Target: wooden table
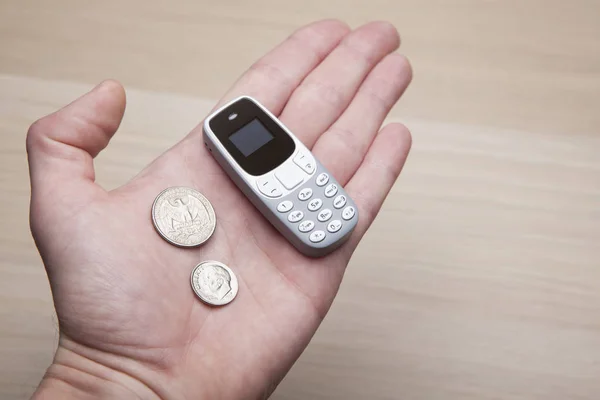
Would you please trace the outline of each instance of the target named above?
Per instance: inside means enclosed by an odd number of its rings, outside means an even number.
[[[24,140],[28,125],[109,77],[119,79],[128,89],[128,110],[121,130],[97,161],[98,181],[109,189],[121,184],[197,124],[224,90],[250,63],[301,24],[325,17],[338,17],[355,26],[372,19],[389,19],[398,27],[415,70],[414,84],[391,115],[409,125],[415,138],[412,154],[381,214],[354,257],[335,305],[305,353],[278,389],[275,399],[597,399],[600,395],[600,22],[600,2],[587,0],[436,1],[432,0],[210,1],[107,0],[94,2],[75,0],[5,0],[0,3],[0,222],[0,399],[27,399],[51,360],[58,331],[46,276],[28,229],[28,181]]]

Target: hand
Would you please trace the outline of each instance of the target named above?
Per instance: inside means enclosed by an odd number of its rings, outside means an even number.
[[[32,124],[27,140],[32,187],[31,228],[49,277],[60,328],[60,342],[55,358],[35,396],[46,398],[240,399],[267,397],[303,351],[331,305],[350,258],[400,172],[412,142],[408,130],[398,123],[380,129],[385,117],[409,84],[412,71],[406,58],[394,52],[400,44],[396,29],[386,23],[370,23],[353,31],[338,21],[322,21],[303,27],[252,66],[227,93],[218,105],[244,94],[255,97],[286,124],[344,186],[359,207],[360,221],[348,242],[327,257],[311,260],[298,252],[255,210],[204,148],[200,123],[188,136],[149,165],[129,183],[109,193],[94,183],[93,158],[106,146],[120,124],[125,108],[125,94],[120,84],[108,80],[68,106]],[[214,236],[200,248],[182,250],[167,243],[154,231],[149,210],[157,193],[176,184],[196,188],[212,202],[218,219]],[[189,286],[190,271],[198,263],[211,258],[230,265],[239,279],[239,294],[231,304],[218,308],[209,307],[197,299]]]

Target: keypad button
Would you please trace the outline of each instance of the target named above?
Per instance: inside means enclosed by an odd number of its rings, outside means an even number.
[[[312,199],[308,204],[308,207],[307,207],[309,211],[316,211],[320,209],[323,203],[323,201],[319,198],[314,198],[316,199]]]
[[[298,227],[299,231],[305,233],[309,232],[314,228],[315,224],[313,221],[309,220],[305,220],[300,223]]]
[[[347,201],[346,196],[342,195],[339,195],[334,199],[333,204],[336,209],[339,209],[345,206]]]
[[[287,200],[282,202],[277,206],[277,210],[282,213],[285,213],[289,211],[293,208],[293,204],[292,201]]]
[[[329,182],[329,176],[328,174],[323,172],[324,173],[319,174],[316,179],[316,183],[320,188]]]
[[[313,190],[310,188],[303,188],[298,194],[298,198],[303,201],[305,201],[309,199],[312,195],[313,194]]]
[[[340,230],[342,226],[342,222],[339,220],[333,220],[327,225],[327,229],[330,233],[334,233],[339,231]]]
[[[325,196],[329,198],[330,198],[337,194],[338,190],[338,186],[336,184],[332,183],[325,188]]]
[[[287,162],[277,168],[275,174],[276,177],[286,189],[291,190],[296,187],[306,179],[306,174],[295,164],[291,162]]]
[[[301,151],[294,157],[293,161],[308,174],[313,174],[316,168],[316,163],[313,157],[309,153]]]
[[[302,219],[304,215],[302,211],[297,210],[292,212],[288,215],[288,221],[294,223],[299,221],[302,220]]]
[[[342,218],[345,220],[349,220],[353,218],[355,216],[356,212],[355,208],[352,206],[347,206],[342,212]]]
[[[257,185],[260,192],[266,196],[271,198],[275,198],[279,197],[283,195],[283,191],[281,186],[274,176],[268,174],[268,176],[261,178],[257,181]]]
[[[320,222],[324,222],[328,220],[332,217],[332,210],[331,210],[327,208],[319,212],[318,216],[317,217]]]
[[[316,243],[320,242],[324,240],[326,236],[325,232],[321,230],[317,230],[317,231],[312,232],[309,237],[309,240],[314,243]]]

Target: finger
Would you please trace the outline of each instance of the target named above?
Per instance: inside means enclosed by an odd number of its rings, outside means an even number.
[[[318,137],[322,133],[335,121],[348,105],[362,82],[369,72],[380,60],[399,46],[399,37],[397,31],[391,24],[383,22],[373,22],[358,28],[346,37],[331,53],[302,83],[293,93],[280,118],[310,149]]]
[[[312,70],[332,51],[350,30],[348,26],[339,20],[324,20],[307,25],[299,29],[271,51],[256,62],[248,69],[218,103],[217,108],[231,100],[242,95],[248,95],[254,97],[276,115],[280,113],[293,91]]]
[[[33,197],[44,197],[48,194],[71,187],[75,185],[82,191],[97,187],[93,182],[95,178],[93,163],[93,159],[108,143],[120,124],[125,110],[126,99],[123,87],[117,81],[105,81],[83,96],[60,110],[36,121],[29,129],[26,140]],[[72,198],[70,196],[60,196],[66,199]]]
[[[358,223],[350,239],[349,249],[354,249],[374,219],[402,169],[408,155],[411,145],[411,134],[403,124],[393,123],[384,127],[375,139],[358,170],[346,187],[347,192],[357,205],[359,213]]]
[[[412,75],[410,64],[404,56],[395,53],[387,56],[372,70],[359,89],[355,97],[339,119],[320,137],[312,150],[342,185],[346,184],[358,168],[385,118],[410,83]]]

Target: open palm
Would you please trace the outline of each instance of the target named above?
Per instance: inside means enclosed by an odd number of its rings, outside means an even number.
[[[128,184],[108,193],[94,183],[93,158],[105,147],[121,121],[126,103],[123,88],[109,80],[67,107],[34,123],[27,136],[32,186],[31,221],[33,233],[48,272],[60,325],[60,347],[41,389],[57,384],[64,392],[81,391],[110,397],[180,399],[203,398],[259,398],[268,396],[306,346],[333,301],[351,255],[376,214],[401,169],[410,148],[410,133],[400,124],[391,124],[380,130],[382,122],[411,80],[410,66],[403,56],[392,53],[399,45],[397,31],[387,23],[371,23],[352,31],[338,21],[322,21],[302,28],[252,66],[218,104],[243,94],[253,96],[284,122],[346,188],[359,207],[360,220],[349,242],[327,257],[312,260],[297,252],[251,205],[204,148],[200,123],[186,138],[158,158]],[[184,249],[167,244],[153,229],[149,210],[156,195],[168,186],[189,186],[201,192],[213,203],[218,223],[213,237],[200,248]],[[189,274],[198,262],[212,259],[227,263],[237,275],[240,286],[237,299],[225,307],[213,308],[197,300],[190,287]],[[109,383],[99,389],[87,381],[91,375]]]

